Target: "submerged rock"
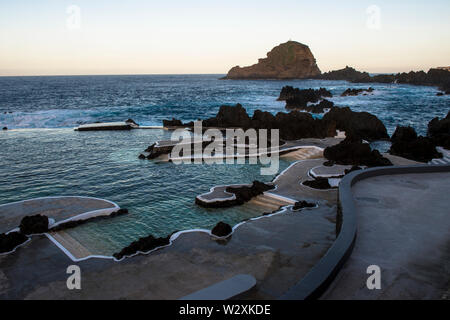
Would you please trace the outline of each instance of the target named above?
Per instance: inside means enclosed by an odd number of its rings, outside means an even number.
[[[124,257],[133,255],[139,252],[145,253],[150,251],[159,247],[165,246],[170,244],[170,236],[163,238],[162,237],[156,238],[152,235],[148,235],[150,236],[140,238],[136,241],[133,242],[128,246],[124,248],[119,252],[112,255],[118,260],[122,259]]]
[[[225,237],[231,234],[232,232],[232,227],[228,224],[221,221],[220,222],[216,224],[216,226],[212,229],[211,233],[216,236],[219,237]]]
[[[38,214],[38,215],[29,216],[25,216],[21,221],[20,226],[20,232],[26,235],[32,234],[36,234],[48,232],[49,221],[47,216]]]
[[[174,127],[183,126],[183,125],[182,121],[178,120],[179,119],[172,118],[172,120],[163,120],[163,126],[166,127]]]
[[[4,253],[9,252],[13,250],[18,246],[28,240],[28,237],[23,234],[19,232],[11,232],[7,234],[4,233],[0,234],[0,253]]]
[[[227,75],[222,79],[298,79],[314,77],[321,73],[316,63],[316,61],[308,46],[294,41],[289,41],[275,47],[269,52],[267,54],[267,58],[259,59],[258,63],[254,65],[246,67],[242,67],[237,66],[230,69]]]
[[[342,165],[364,165],[369,167],[382,166],[389,166],[393,164],[381,155],[378,150],[372,150],[368,143],[362,143],[361,139],[348,137],[343,141],[336,145],[328,147],[324,150],[324,157],[335,162],[336,163]]]
[[[9,129],[7,127],[3,127],[2,130],[6,130],[5,131]]]
[[[295,203],[292,209],[292,210],[296,211],[305,208],[309,208],[314,207],[317,205],[314,203],[310,203],[304,200],[303,200]]]
[[[394,155],[421,162],[428,162],[435,158],[441,158],[442,154],[437,151],[435,147],[434,141],[430,138],[418,136],[414,129],[410,127],[406,127],[398,126],[391,139],[392,143],[389,153]]]
[[[434,142],[437,146],[441,146],[447,149],[450,149],[450,110],[446,117],[442,119],[437,118],[437,117],[431,120],[428,125],[428,135]]]

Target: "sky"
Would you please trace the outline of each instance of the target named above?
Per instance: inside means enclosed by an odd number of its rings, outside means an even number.
[[[388,73],[415,70],[427,70],[432,67],[450,65],[450,0],[407,1],[403,0],[389,1],[361,1],[245,0],[182,0],[148,1],[140,0],[115,1],[94,0],[0,0],[0,76],[11,75],[73,75],[96,74],[223,74],[236,65],[244,66],[254,64],[276,45],[292,39],[308,45],[316,58],[318,66],[323,72],[342,68],[348,65],[360,70],[377,73]]]

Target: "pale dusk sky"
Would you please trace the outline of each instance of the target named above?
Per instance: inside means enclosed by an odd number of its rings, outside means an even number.
[[[323,72],[350,66],[369,72],[398,72],[414,70],[427,70],[431,67],[450,65],[450,0],[410,1],[290,1],[280,0],[178,1],[159,1],[129,0],[125,1],[87,0],[0,0],[0,76],[13,75],[139,74],[225,73],[235,65],[244,66],[254,64],[275,46],[291,39],[308,45],[316,58],[319,67]]]

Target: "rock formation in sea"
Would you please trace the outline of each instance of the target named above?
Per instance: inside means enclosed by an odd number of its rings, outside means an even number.
[[[418,136],[414,129],[411,127],[406,127],[398,126],[395,131],[391,138],[392,144],[389,153],[395,155],[403,157],[409,159],[421,162],[428,162],[435,158],[441,158],[442,154],[437,151],[434,143],[433,139],[426,137]]]
[[[371,87],[367,88],[369,89],[357,89],[349,88],[344,91],[341,95],[342,96],[356,96],[360,94],[366,95],[367,93],[371,93],[375,90]]]
[[[325,148],[324,153],[325,158],[333,161],[337,164],[344,165],[351,165],[358,166],[362,165],[370,167],[381,166],[389,166],[393,164],[381,155],[378,150],[372,150],[369,144],[363,142],[358,138],[349,136],[340,143],[336,145]]]
[[[296,79],[311,78],[321,74],[314,57],[308,46],[295,41],[289,41],[275,47],[267,54],[267,58],[261,58],[257,64],[246,67],[233,67],[223,79]]]
[[[336,124],[336,128],[340,130],[345,131],[347,135],[351,135],[362,139],[371,141],[376,140],[386,140],[390,138],[385,127],[381,120],[379,120],[376,116],[366,112],[353,112],[350,108],[346,107],[341,108],[335,107],[323,116],[323,121]]]
[[[450,92],[450,71],[446,69],[435,68],[431,68],[427,73],[423,71],[393,74],[384,74],[371,76],[366,72],[360,72],[351,67],[348,66],[343,69],[327,72],[316,76],[315,79],[332,80],[344,80],[355,83],[396,83],[418,85],[437,86],[442,91],[447,93]]]
[[[450,110],[446,117],[442,119],[437,118],[437,117],[431,120],[428,125],[428,136],[434,141],[435,145],[443,147],[450,150]]]
[[[231,234],[232,232],[232,227],[228,224],[221,221],[220,222],[216,224],[216,226],[212,229],[211,233],[216,236],[219,237],[225,237]]]
[[[325,109],[334,107],[334,103],[325,99],[321,100],[326,97],[332,97],[331,92],[324,88],[317,89],[317,90],[309,88],[310,89],[302,89],[294,88],[291,86],[286,86],[282,88],[279,96],[278,101],[286,101],[286,109],[293,110],[302,110],[314,113],[323,113]],[[310,103],[316,103],[320,101],[322,100],[319,104],[313,105],[308,104]]]

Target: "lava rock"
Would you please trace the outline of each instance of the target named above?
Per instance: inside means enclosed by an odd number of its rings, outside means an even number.
[[[349,136],[340,143],[336,145],[328,147],[324,150],[324,157],[337,163],[343,165],[364,165],[369,167],[382,166],[389,166],[393,164],[381,155],[378,150],[372,150],[368,143],[362,143],[361,139]]]
[[[232,232],[232,227],[228,224],[221,221],[212,229],[211,233],[216,236],[219,237],[225,237],[231,234]]]
[[[5,131],[9,129],[7,127],[3,127],[3,128],[1,129]]]
[[[126,214],[128,214],[128,210],[126,209],[120,209],[117,211],[113,212],[110,214],[106,216],[97,216],[86,219],[78,220],[71,220],[64,223],[59,224],[56,226],[50,229],[50,231],[60,231],[72,228],[91,222],[93,222],[107,219],[112,218]]]
[[[23,234],[19,232],[11,232],[7,234],[4,233],[0,234],[0,253],[4,253],[9,252],[13,250],[18,246],[28,240],[28,237]]]
[[[236,203],[238,204],[242,204],[252,199],[252,198],[264,193],[264,192],[275,188],[273,185],[269,185],[258,181],[253,181],[252,186],[227,187],[225,191],[231,193],[235,194],[236,198]]]
[[[26,235],[33,234],[38,234],[48,232],[49,228],[48,230],[49,221],[47,216],[38,214],[38,215],[29,216],[25,216],[21,221],[20,226],[20,232]]]
[[[292,209],[292,210],[296,211],[305,208],[309,208],[314,207],[317,205],[314,203],[310,203],[304,200],[303,200],[295,203]]]
[[[323,165],[327,167],[331,167],[335,165],[335,161],[329,160],[323,163]]]
[[[447,149],[450,149],[450,111],[444,119],[435,118],[430,121],[428,125],[428,131],[427,135],[432,139],[436,145],[441,146]]]
[[[347,136],[352,135],[362,139],[370,141],[377,140],[387,140],[389,137],[385,125],[375,116],[366,112],[353,112],[349,107],[339,108],[331,108],[329,112],[324,115],[323,120],[326,122],[333,122],[336,124],[336,128],[340,130],[345,131]]]
[[[371,87],[367,88],[369,89],[355,89],[349,88],[344,91],[341,95],[342,96],[356,96],[362,93],[371,93],[375,90]]]
[[[124,248],[119,252],[112,255],[118,260],[122,259],[124,257],[133,255],[139,252],[145,253],[150,251],[159,247],[165,246],[170,244],[170,236],[163,238],[162,237],[156,238],[152,235],[148,235],[150,236],[140,238],[136,241],[133,242],[128,246]]]
[[[406,127],[398,126],[391,139],[392,143],[389,153],[394,155],[421,162],[428,162],[435,158],[441,158],[442,154],[437,151],[434,143],[433,139],[417,135],[414,129],[410,127]]]
[[[183,126],[183,125],[182,121],[174,118],[171,119],[173,120],[163,120],[163,126],[166,127],[179,127]]]
[[[125,122],[128,124],[132,124],[138,126],[140,125],[138,124],[132,119],[127,119]]]
[[[286,108],[289,109],[302,108],[306,108],[308,103],[314,103],[318,102],[324,97],[332,97],[332,93],[324,88],[321,88],[317,90],[311,89],[299,89],[288,86],[283,88],[278,99],[281,100],[285,97],[286,104]]]
[[[324,178],[320,177],[313,180],[308,180],[303,182],[304,185],[315,189],[322,189],[320,190],[330,189],[332,188],[327,178]]]
[[[277,46],[267,53],[267,58],[263,58],[259,59],[258,63],[251,66],[243,67],[236,66],[230,69],[228,73],[223,79],[295,79],[310,78],[321,74],[314,57],[308,46],[295,41],[288,41]]]

